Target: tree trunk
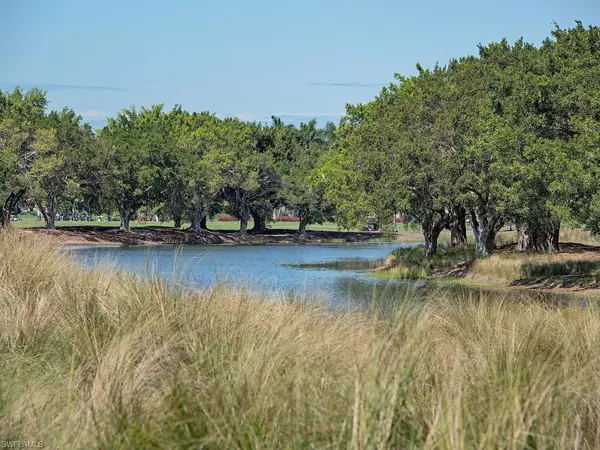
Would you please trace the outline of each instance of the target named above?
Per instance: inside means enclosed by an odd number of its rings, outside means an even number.
[[[308,224],[306,219],[305,218],[301,218],[299,225],[298,233],[301,235],[305,235],[306,233],[306,229]]]
[[[242,234],[246,234],[247,233],[248,225],[248,216],[247,214],[243,214],[240,218],[240,228],[239,232]]]
[[[193,205],[191,211],[191,224],[188,230],[194,232],[199,232],[203,229],[202,226],[202,222],[205,217],[204,211],[202,207],[198,205]]]
[[[46,223],[45,228],[49,230],[55,230],[56,228],[55,224],[56,214],[54,213],[50,213],[44,218],[46,219]]]
[[[4,203],[0,208],[0,228],[7,228],[10,226],[11,218],[11,213],[14,208],[18,203],[25,192],[24,189],[16,192],[11,192],[4,202]]]
[[[182,222],[185,206],[181,192],[184,188],[180,185],[176,185],[173,189],[170,196],[169,207],[170,212],[173,219],[175,228],[181,228]]]
[[[173,216],[174,224],[174,228],[181,228],[181,224],[182,220],[181,214],[174,214]]]
[[[425,257],[429,258],[436,255],[437,251],[437,245],[439,236],[441,232],[447,224],[447,217],[442,216],[442,217],[434,221],[430,220],[424,221],[422,225],[422,229],[425,243]]]
[[[518,241],[517,246],[517,250],[522,251],[554,252],[559,250],[559,245],[560,223],[556,221],[552,221],[543,227],[543,229],[536,229],[525,223],[517,223]]]
[[[56,207],[57,201],[51,198],[45,206],[38,202],[38,207],[44,218],[45,222],[45,229],[52,230],[56,229],[55,225],[56,215]]]
[[[120,228],[119,229],[123,231],[127,231],[127,232],[131,231],[130,222],[134,212],[131,208],[124,207],[120,207],[122,208],[119,208],[119,212],[121,220]]]
[[[50,206],[46,207],[42,207],[40,204],[39,208],[45,221],[45,229],[50,230],[54,230],[57,228],[55,227],[56,211]]]
[[[251,213],[254,223],[254,225],[252,229],[253,232],[263,233],[266,229],[266,222],[264,218],[259,214],[261,213],[253,212]]]
[[[519,251],[525,251],[533,249],[533,245],[531,237],[528,229],[526,224],[518,223],[516,225],[517,229],[518,239],[516,249]]]
[[[553,229],[551,230],[550,237],[550,241],[549,241],[551,245],[552,251],[559,251],[560,249],[560,229],[561,225],[559,220],[554,225]]]
[[[454,247],[463,247],[467,245],[466,217],[466,210],[462,207],[455,207],[451,219],[450,225],[451,237],[451,245]]]
[[[208,217],[205,215],[204,214],[200,221],[200,229],[203,230],[208,230],[207,223]]]
[[[497,233],[502,227],[502,221],[497,218],[491,217],[483,207],[471,210],[471,223],[475,240],[477,256],[486,257],[492,254],[494,247],[495,238]]]
[[[11,218],[11,214],[10,210],[4,207],[3,206],[0,210],[1,215],[0,220],[0,228],[8,228],[10,225]]]

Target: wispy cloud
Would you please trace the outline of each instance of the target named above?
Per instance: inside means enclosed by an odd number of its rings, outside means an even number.
[[[236,117],[241,120],[248,121],[270,121],[273,116],[283,119],[296,120],[303,120],[316,118],[317,119],[337,119],[343,116],[344,112],[276,112],[268,114],[258,113],[254,113],[244,112],[246,113],[224,114],[218,113],[217,116],[221,118],[228,117]]]
[[[102,110],[89,109],[91,110],[86,110],[79,112],[79,114],[84,120],[87,119],[96,119],[101,118],[103,119],[109,115],[104,111]]]
[[[381,87],[385,86],[385,84],[379,83],[350,82],[311,82],[307,84],[308,86],[335,87],[343,87],[358,88]]]
[[[23,89],[37,88],[48,91],[69,90],[73,90],[96,91],[100,92],[115,91],[126,91],[126,89],[117,87],[109,86],[76,85],[70,84],[29,83],[7,82],[0,82],[0,87],[7,89],[12,89],[19,85]]]

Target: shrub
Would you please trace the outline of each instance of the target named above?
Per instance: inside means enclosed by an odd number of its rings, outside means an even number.
[[[300,217],[296,216],[290,216],[280,215],[282,216],[278,216],[276,220],[279,222],[300,222]]]
[[[238,219],[232,216],[228,215],[220,215],[217,220],[220,222],[229,222],[238,221]]]

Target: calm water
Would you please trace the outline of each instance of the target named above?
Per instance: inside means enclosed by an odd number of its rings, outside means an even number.
[[[72,250],[85,266],[112,266],[118,269],[137,273],[142,276],[155,274],[186,286],[205,288],[217,282],[224,282],[240,288],[251,287],[252,291],[267,294],[286,294],[307,300],[318,299],[326,302],[333,307],[369,307],[375,302],[380,306],[392,308],[405,298],[412,303],[416,300],[441,295],[481,295],[482,291],[476,288],[442,286],[442,292],[438,284],[423,281],[395,280],[380,280],[368,275],[366,270],[378,266],[394,249],[417,245],[405,243],[342,243],[338,244],[239,246],[218,245],[186,246],[83,247]],[[557,304],[577,303],[586,304],[587,300],[566,295],[546,294],[529,291],[514,291],[505,295],[518,300],[551,302]]]
[[[172,246],[134,247],[87,247],[73,250],[85,265],[109,265],[143,275],[151,272],[185,284],[200,287],[207,287],[216,282],[225,282],[240,286],[251,286],[254,290],[292,294],[302,297],[316,296],[333,304],[365,302],[384,296],[389,300],[401,295],[409,282],[378,280],[368,275],[365,270],[377,266],[395,249],[415,245],[403,243],[342,243],[336,244],[245,246],[208,245],[176,247]]]

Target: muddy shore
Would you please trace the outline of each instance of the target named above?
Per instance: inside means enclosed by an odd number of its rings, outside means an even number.
[[[116,228],[98,227],[87,227],[62,227],[55,230],[47,230],[40,228],[25,229],[21,232],[42,234],[55,237],[63,245],[156,245],[167,244],[176,245],[187,244],[191,245],[208,244],[249,245],[284,244],[298,244],[340,242],[365,242],[375,239],[398,240],[407,241],[416,238],[409,233],[383,234],[379,232],[311,231],[307,231],[304,236],[290,230],[268,230],[263,233],[253,233],[242,234],[232,231],[211,231],[193,232],[163,227],[153,227],[135,228],[127,233]]]

